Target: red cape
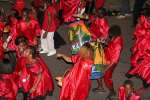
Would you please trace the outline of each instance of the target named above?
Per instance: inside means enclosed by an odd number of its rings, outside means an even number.
[[[81,58],[80,57],[76,55],[76,56],[71,57],[73,63],[75,63],[72,69],[65,77],[63,81],[62,90],[61,88],[60,99],[58,100],[86,100],[88,96],[90,90],[91,84],[90,76],[91,74],[91,70],[93,62],[90,60],[81,60]]]
[[[33,64],[28,67],[26,61],[26,59],[25,58],[21,58],[20,63],[16,64],[21,67],[19,68],[18,66],[18,69],[22,70],[22,73],[19,79],[19,86],[24,88],[25,93],[26,92],[30,92],[29,91],[33,86],[36,83],[38,76],[39,71],[41,71],[42,76],[41,80],[38,85],[36,90],[32,93],[29,95],[33,98],[39,96],[45,96],[46,94],[51,92],[52,90],[53,92],[54,87],[51,73],[50,72],[47,67],[47,65],[43,62],[42,58],[37,58],[37,59],[36,63]],[[31,77],[27,80],[26,80],[28,75],[29,76]],[[25,80],[27,81],[24,81]]]

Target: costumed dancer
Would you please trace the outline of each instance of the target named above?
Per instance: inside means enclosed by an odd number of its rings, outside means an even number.
[[[28,39],[30,45],[37,45],[37,35],[39,35],[41,31],[40,26],[37,20],[36,21],[30,10],[27,9],[23,11],[23,15],[22,19],[19,20],[18,30],[19,34],[23,35],[24,36]]]
[[[6,42],[5,42],[7,46],[8,49],[11,50],[16,50],[15,39],[16,41],[16,39],[19,35],[18,31],[17,30],[18,24],[18,20],[12,15],[11,15],[7,18],[9,18],[9,36],[7,38]]]
[[[126,80],[123,85],[119,87],[118,94],[118,100],[141,100],[140,96],[138,95],[134,89],[134,86],[132,81],[130,80]]]
[[[57,13],[54,7],[53,7],[51,2],[47,2],[47,8],[45,12],[43,24],[42,28],[41,41],[41,48],[43,50],[39,53],[48,53],[47,56],[51,56],[55,54],[56,54],[56,49],[54,47],[54,41],[53,37],[54,39],[54,34],[56,31],[58,27],[58,24]]]
[[[116,94],[115,91],[114,87],[113,86],[112,75],[119,61],[120,56],[123,46],[123,39],[121,35],[121,30],[119,26],[115,25],[111,27],[109,31],[110,32],[109,34],[110,42],[109,40],[107,48],[105,48],[105,56],[108,63],[108,65],[105,70],[104,79],[105,84],[107,88],[108,88],[110,92],[107,97],[109,99]]]
[[[94,16],[90,16],[91,25],[90,26],[89,31],[90,31],[93,43],[94,43],[93,48],[95,48],[95,56],[94,63],[95,69],[92,70],[92,76],[93,78],[91,79],[95,80],[93,79],[97,80],[98,86],[92,90],[95,92],[104,92],[103,84],[102,79],[102,77],[104,73],[103,73],[105,68],[107,64],[106,57],[105,59],[104,49],[106,44],[106,40],[108,37],[109,25],[106,19],[104,17],[103,18],[101,14],[97,14],[97,12]]]
[[[19,75],[20,75],[19,80],[19,87],[20,85],[23,89],[25,94],[24,96],[30,100],[38,100],[40,97],[43,100],[45,99],[46,95],[47,95],[52,92],[53,92],[54,88],[53,82],[51,74],[48,69],[47,65],[45,63],[42,59],[42,58],[38,56],[35,48],[31,46],[28,46],[24,52],[24,57],[20,58],[19,62],[18,62],[17,66],[20,66],[22,69]]]
[[[91,84],[90,75],[91,77],[91,71],[93,63],[93,50],[90,44],[88,43],[87,43],[83,45],[80,49],[79,53],[76,55],[69,57],[63,54],[58,54],[57,57],[60,58],[64,59],[65,61],[74,63],[74,65],[67,75],[63,78],[62,83],[62,88],[60,94],[60,99],[58,100],[86,100],[88,96],[90,90]]]
[[[131,50],[132,54],[131,59],[131,65],[132,67],[136,67],[136,66],[138,62],[138,61],[143,54],[143,52],[145,48],[143,47],[145,47],[145,43],[147,42],[146,36],[150,34],[149,32],[150,24],[148,21],[148,18],[147,17],[142,15],[139,19],[139,22],[136,27],[134,34],[135,38],[135,42]]]

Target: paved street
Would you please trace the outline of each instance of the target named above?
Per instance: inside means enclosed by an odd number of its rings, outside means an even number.
[[[120,61],[114,72],[113,76],[114,86],[115,84],[115,89],[118,89],[118,86],[122,84],[127,78],[125,77],[125,73],[127,72],[130,67],[130,61],[129,63],[130,57],[130,49],[132,45],[133,41],[132,42],[132,37],[133,27],[130,26],[132,25],[131,23],[132,19],[130,18],[129,18],[122,20],[117,19],[114,17],[109,17],[107,18],[111,26],[115,24],[120,25],[122,30],[124,41],[124,46],[123,51],[121,55]],[[55,57],[57,56],[49,57],[45,56],[47,55],[42,55],[49,67],[53,75],[54,76],[58,75],[62,75],[66,68],[71,67],[71,65],[67,64],[62,60],[59,60]],[[58,49],[57,52],[62,53],[68,54],[70,46],[68,41],[67,38],[67,29],[65,25],[64,25],[59,28],[58,32],[64,39],[67,43],[67,44]],[[105,100],[106,95],[107,97],[107,92],[105,93],[94,93],[91,91],[89,96],[88,99],[89,100]],[[59,90],[60,88],[56,86],[56,82],[54,80],[55,84],[55,90],[53,96],[54,97],[49,97],[53,99],[50,99],[51,100],[58,100],[59,94]],[[142,100],[150,100],[150,94],[149,96],[150,90],[149,88],[148,90],[144,92],[142,96]],[[142,83],[140,79],[132,78],[132,79],[134,82],[136,89],[142,86]],[[93,81],[93,84],[92,89],[95,85],[95,81]],[[49,99],[47,98],[47,100],[49,100]],[[116,100],[118,99],[113,99]]]

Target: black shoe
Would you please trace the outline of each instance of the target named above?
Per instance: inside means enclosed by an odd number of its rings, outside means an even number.
[[[107,92],[102,88],[93,88],[92,91],[95,92]]]

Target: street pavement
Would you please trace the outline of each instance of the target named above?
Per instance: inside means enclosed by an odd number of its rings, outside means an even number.
[[[117,90],[120,85],[127,79],[125,76],[126,72],[130,69],[130,49],[133,43],[132,36],[132,32],[133,34],[134,29],[132,26],[132,19],[131,17],[124,19],[117,19],[114,17],[107,17],[107,18],[111,27],[113,25],[118,25],[120,26],[122,30],[122,34],[124,39],[124,44],[123,51],[121,55],[119,63],[116,68],[113,75],[113,80],[115,89]],[[55,55],[51,57],[47,57],[46,55],[42,55],[46,62],[48,66],[52,73],[53,77],[57,76],[58,75],[62,75],[65,71],[68,68],[72,66],[72,65],[66,63],[62,60],[57,59]],[[67,29],[68,29],[66,25],[62,25],[58,30],[59,35],[66,41],[66,45],[61,46],[58,50],[57,48],[57,53],[63,53],[69,55],[70,48],[70,44],[68,40],[68,36]],[[88,99],[89,100],[105,100],[106,96],[107,96],[108,92],[107,88],[105,87],[106,92],[104,93],[93,93],[91,90]],[[59,95],[60,89],[57,85],[55,80],[54,79],[55,85],[55,89],[54,93],[52,97],[47,97],[47,99],[45,100],[59,100]],[[135,89],[140,89],[138,88],[142,87],[142,82],[140,79],[136,78],[131,78],[133,81],[135,85]],[[142,100],[150,100],[150,89],[149,89],[145,91],[142,91]],[[93,89],[96,85],[96,82],[94,81],[92,81],[92,87]],[[111,100],[117,100],[117,98],[115,98]]]

